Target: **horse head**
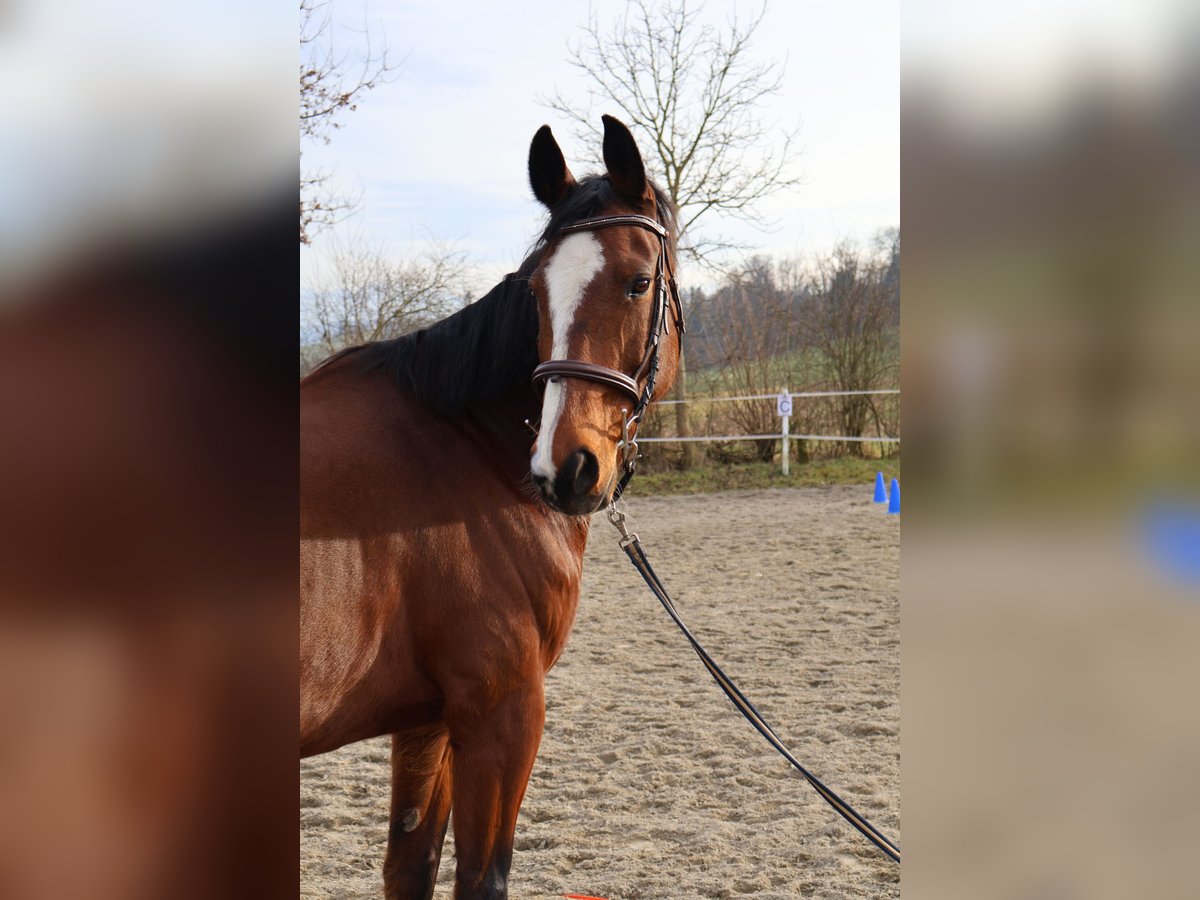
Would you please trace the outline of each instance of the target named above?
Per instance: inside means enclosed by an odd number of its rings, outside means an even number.
[[[537,382],[544,387],[540,428],[531,456],[531,476],[543,500],[554,509],[573,515],[592,513],[611,502],[632,472],[637,428],[647,405],[667,392],[676,375],[681,348],[682,312],[674,281],[675,211],[668,197],[646,177],[643,161],[630,131],[616,119],[604,116],[603,155],[607,173],[575,180],[548,126],[542,126],[532,141],[529,159],[530,180],[535,196],[551,213],[529,284],[537,301],[539,325]]]

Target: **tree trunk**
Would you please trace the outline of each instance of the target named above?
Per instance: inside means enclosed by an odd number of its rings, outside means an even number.
[[[672,399],[682,401],[687,399],[686,382],[686,372],[684,356],[681,347],[677,373],[672,392]],[[676,425],[677,437],[691,437],[691,432],[687,404],[680,402],[675,405]],[[695,466],[697,457],[696,446],[693,442],[683,441],[681,445],[681,455],[680,466],[681,470],[687,470]]]

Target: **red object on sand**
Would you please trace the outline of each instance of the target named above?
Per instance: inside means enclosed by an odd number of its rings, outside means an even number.
[[[561,895],[568,900],[605,900],[605,898],[599,898],[586,895],[570,894]]]

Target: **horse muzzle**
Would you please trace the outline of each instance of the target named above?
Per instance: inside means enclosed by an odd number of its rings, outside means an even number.
[[[558,466],[553,478],[534,472],[532,478],[542,500],[551,508],[569,515],[585,515],[594,512],[603,506],[607,498],[597,490],[600,478],[599,462],[593,452],[585,448],[579,448]]]

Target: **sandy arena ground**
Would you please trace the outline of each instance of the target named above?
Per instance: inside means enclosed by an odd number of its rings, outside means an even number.
[[[548,675],[546,730],[517,828],[510,897],[553,898],[573,892],[618,900],[688,900],[692,898],[898,898],[899,869],[843,821],[732,707],[623,555],[606,520],[595,519],[587,552],[582,599],[573,635],[558,666]],[[899,520],[870,502],[870,486],[740,492],[687,497],[631,498],[627,507],[653,564],[694,632],[806,766],[902,847],[899,820]],[[384,737],[301,762],[301,896],[307,898],[374,898],[382,896],[381,870],[387,836],[389,741]],[[450,898],[454,863],[452,837],[447,837],[437,897]]]

